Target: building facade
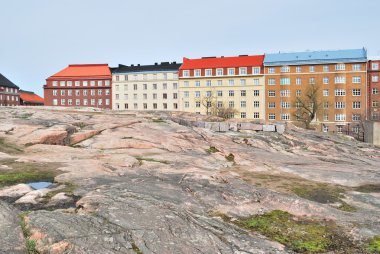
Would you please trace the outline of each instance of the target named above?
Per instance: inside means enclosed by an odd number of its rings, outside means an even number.
[[[33,92],[30,91],[20,90],[20,105],[27,106],[43,106],[44,104],[44,99],[39,96]]]
[[[81,107],[91,107],[111,109],[112,107],[112,101],[111,88],[112,76],[109,68],[107,64],[79,64],[77,65],[69,65],[68,67],[46,79],[46,85],[44,85],[44,98],[46,106]]]
[[[367,63],[367,54],[365,49],[356,49],[354,50],[322,51],[310,52],[289,53],[267,54],[264,62],[265,69],[266,103],[266,119],[268,122],[279,121],[297,121],[297,108],[300,108],[300,104],[295,103],[297,97],[303,97],[311,86],[318,88],[318,104],[321,105],[314,122],[321,131],[335,131],[337,132],[348,131],[358,132],[358,123],[366,118],[367,106],[366,93],[367,95]]]
[[[264,119],[265,109],[264,101],[265,95],[265,83],[263,65],[264,55],[251,56],[245,55],[234,57],[207,57],[199,59],[192,59],[184,58],[179,73],[179,77],[180,107],[181,111],[191,112],[201,114],[217,114],[221,115],[220,112],[226,112],[233,111],[227,118],[255,119],[258,121]]]
[[[0,106],[15,106],[20,105],[19,95],[19,87],[9,80],[4,76],[0,73]]]
[[[115,110],[167,110],[174,111],[179,110],[178,83],[178,71],[181,64],[175,63],[163,62],[160,64],[156,63],[153,65],[134,65],[128,66],[124,65],[120,65],[116,68],[111,68],[113,81],[112,86],[113,91],[112,94],[113,104],[112,108]]]
[[[380,74],[380,60],[371,60],[369,61],[368,62],[368,88],[367,92],[368,96],[368,117],[367,115],[368,120],[376,121],[380,121],[380,113],[379,109],[380,95],[379,90],[380,92],[380,84],[379,80]]]

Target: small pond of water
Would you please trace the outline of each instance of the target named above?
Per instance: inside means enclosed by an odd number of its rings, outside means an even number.
[[[49,182],[35,182],[31,183],[28,183],[29,186],[36,190],[37,190],[50,187],[53,183]]]

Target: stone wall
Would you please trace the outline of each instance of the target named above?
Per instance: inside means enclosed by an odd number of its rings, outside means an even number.
[[[379,146],[380,148],[380,122],[366,121],[364,124],[365,128],[364,139],[365,142],[374,144],[375,146]]]

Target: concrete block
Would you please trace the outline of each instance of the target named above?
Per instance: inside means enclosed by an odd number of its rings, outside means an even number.
[[[229,125],[229,130],[232,131],[238,131],[238,124],[235,122],[230,122]]]
[[[205,122],[205,128],[207,129],[211,129],[212,127],[212,123],[210,122]]]
[[[220,122],[219,125],[219,131],[221,132],[225,132],[229,131],[229,125],[228,123]]]
[[[212,123],[211,128],[212,131],[218,132],[219,130],[219,123]]]
[[[261,124],[252,124],[252,130],[255,131],[263,131],[263,125]]]
[[[277,133],[283,134],[285,131],[285,125],[283,124],[277,124],[275,125],[276,127],[276,132],[279,132]]]
[[[195,126],[199,128],[205,128],[205,122],[201,122],[197,121],[199,122],[195,122]]]
[[[275,132],[276,130],[275,129],[275,125],[263,125],[263,131],[266,132]]]

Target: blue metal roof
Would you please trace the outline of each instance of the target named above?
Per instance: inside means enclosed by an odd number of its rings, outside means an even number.
[[[366,49],[362,48],[362,49],[341,50],[327,51],[310,51],[290,53],[265,54],[264,65],[268,66],[283,65],[290,64],[288,65],[301,64],[320,64],[327,63],[350,62],[359,62],[367,60],[367,53]]]

